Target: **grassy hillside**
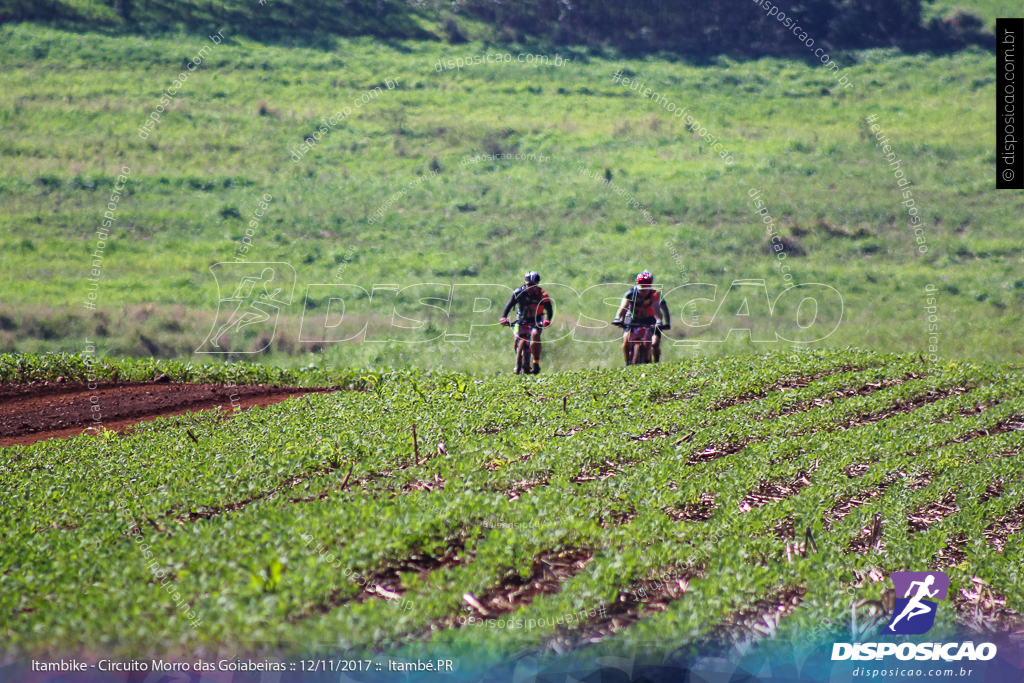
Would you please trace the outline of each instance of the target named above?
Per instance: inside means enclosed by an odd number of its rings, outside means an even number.
[[[252,238],[249,260],[290,262],[297,272],[297,302],[284,311],[271,363],[307,364],[314,345],[297,343],[303,292],[309,283],[349,282],[369,289],[374,283],[518,283],[526,268],[578,291],[601,282],[626,282],[645,267],[669,287],[689,281],[717,284],[719,302],[733,280],[762,277],[773,300],[785,284],[747,191],[759,189],[786,238],[793,281],[826,283],[843,294],[845,322],[822,345],[926,352],[924,286],[938,288],[939,357],[1018,359],[1024,350],[1019,333],[1024,304],[1019,193],[994,191],[992,55],[974,51],[936,58],[879,51],[832,55],[855,87],[843,90],[821,65],[772,58],[749,62],[607,61],[567,50],[562,66],[519,64],[517,54],[533,50],[339,39],[334,50],[288,49],[228,38],[218,46],[200,34],[165,39],[115,38],[11,25],[0,28],[0,260],[5,294],[0,308],[0,350],[80,351],[86,336],[114,355],[181,356],[199,347],[213,324],[217,293],[209,266],[235,256],[261,196],[273,197]],[[445,344],[332,344],[320,350],[316,363],[411,364],[493,370],[509,364],[506,338],[494,331],[466,352]],[[928,253],[919,254],[893,178],[863,119],[874,114],[902,159],[924,219]],[[734,156],[729,167],[666,109],[610,80],[620,68],[689,109]],[[96,315],[83,308],[98,227],[120,168],[132,170],[106,247]],[[546,352],[550,369],[619,363],[613,348],[565,343]],[[319,123],[378,85],[383,93],[347,118],[296,164],[289,155]],[[211,48],[145,140],[138,132],[176,76],[204,45]],[[509,51],[514,62],[436,71],[438,59]],[[602,184],[577,172],[581,165],[623,187],[654,214],[655,227]],[[722,339],[723,329],[690,329],[676,322],[675,339]],[[732,341],[702,346],[701,356],[765,347]],[[531,153],[535,158],[462,163],[468,155]],[[230,341],[235,351],[259,348],[255,331]],[[366,220],[402,188],[407,192],[373,225]],[[581,310],[563,301],[559,327]],[[697,312],[704,325],[713,309]]]
[[[666,364],[653,368],[568,373],[535,379],[471,377],[403,372],[372,378],[372,391],[344,391],[248,411],[228,420],[205,413],[157,420],[126,436],[79,437],[5,449],[0,483],[9,504],[0,507],[4,552],[0,564],[0,633],[9,656],[87,651],[125,655],[199,652],[207,660],[251,653],[330,651],[368,656],[386,646],[433,655],[446,649],[472,657],[534,649],[563,653],[602,638],[612,651],[651,642],[710,646],[763,639],[765,622],[779,641],[811,647],[819,637],[848,638],[852,603],[863,632],[878,632],[867,601],[892,600],[886,575],[895,570],[940,569],[950,575],[950,598],[929,638],[940,641],[957,628],[994,631],[1020,624],[1024,587],[1018,576],[1022,560],[1024,384],[1018,367],[960,362],[923,365],[915,358],[856,352],[821,352]],[[511,629],[476,624],[486,617],[514,621]],[[558,625],[564,614],[586,615]]]

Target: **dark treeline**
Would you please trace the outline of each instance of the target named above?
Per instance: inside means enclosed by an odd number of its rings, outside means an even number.
[[[691,54],[784,54],[807,49],[795,40],[791,29],[799,25],[816,43],[841,49],[895,46],[917,49],[957,49],[969,43],[985,42],[987,37],[981,34],[983,23],[975,17],[962,13],[944,21],[935,21],[923,26],[921,0],[515,0],[469,0],[463,12],[483,19],[510,37],[543,36],[556,43],[598,45],[609,44],[629,52],[667,51]],[[787,25],[781,14],[796,21]]]
[[[243,35],[259,40],[273,40],[287,36],[371,35],[381,37],[437,39],[436,35],[420,27],[415,20],[414,10],[401,0],[261,0],[226,0],[0,0],[0,21],[31,21],[50,22],[61,26],[105,29],[135,33],[154,34],[183,28],[189,31],[215,31],[223,29],[227,35]]]
[[[921,0],[778,0],[755,0],[433,0],[261,0],[196,0],[0,0],[0,22],[39,21],[61,25],[153,34],[182,27],[188,30],[219,30],[267,41],[292,36],[370,35],[385,38],[441,39],[455,44],[466,39],[458,20],[468,18],[490,25],[489,39],[500,43],[537,41],[557,45],[582,45],[594,48],[612,47],[627,53],[666,52],[695,55],[733,54],[755,56],[806,51],[791,31],[796,24],[818,44],[835,50],[886,46],[943,51],[959,49],[968,44],[991,44],[992,36],[983,33],[981,20],[962,12],[943,20],[922,21]],[[777,20],[781,13],[798,24]],[[432,32],[423,25],[443,27]]]

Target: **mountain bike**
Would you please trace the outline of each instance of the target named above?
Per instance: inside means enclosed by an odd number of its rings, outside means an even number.
[[[533,330],[537,326],[535,322],[520,319],[515,321],[508,321],[506,324],[515,330],[516,338],[515,347],[516,359],[515,374],[532,374],[532,356],[530,348],[531,335]]]
[[[668,326],[660,326],[656,323],[648,324],[642,324],[622,322],[616,323],[612,323],[628,331],[628,358],[626,362],[627,366],[631,365],[650,364],[652,359],[653,339],[656,328],[668,329]]]

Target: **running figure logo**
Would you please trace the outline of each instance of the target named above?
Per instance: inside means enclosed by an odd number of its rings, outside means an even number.
[[[925,633],[934,625],[938,604],[933,600],[946,600],[949,582],[947,575],[941,572],[896,572],[890,575],[895,588],[896,598],[892,619],[883,632],[890,634],[916,635]]]
[[[287,263],[228,263],[216,263],[209,268],[217,281],[218,291],[218,311],[211,333],[195,353],[258,353],[269,347],[274,337],[281,307],[290,305],[296,278],[295,270]],[[246,337],[257,337],[257,346],[263,347],[244,351],[229,348],[233,340],[236,347]],[[226,286],[221,288],[222,280]]]

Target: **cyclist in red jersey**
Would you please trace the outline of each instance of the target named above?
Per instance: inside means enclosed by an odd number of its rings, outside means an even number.
[[[652,345],[654,363],[660,362],[661,329],[671,329],[670,313],[666,303],[652,286],[654,277],[650,272],[646,270],[636,276],[637,285],[626,292],[612,324],[623,324],[656,325]],[[629,332],[628,327],[623,336],[623,348],[624,358],[629,362]],[[623,315],[628,315],[624,322]]]
[[[540,374],[539,360],[541,355],[541,331],[550,325],[553,318],[553,304],[548,294],[539,286],[540,276],[537,272],[529,271],[524,276],[525,284],[513,291],[501,314],[500,324],[509,326],[508,315],[514,305],[517,309],[520,323],[529,330],[530,352],[533,358],[532,374]],[[513,330],[513,350],[517,349],[521,333],[518,324]],[[520,368],[524,373],[531,374],[529,368]]]

